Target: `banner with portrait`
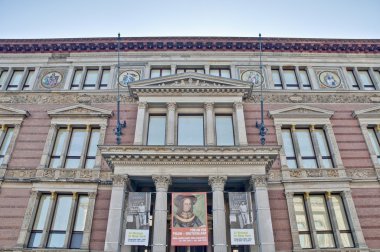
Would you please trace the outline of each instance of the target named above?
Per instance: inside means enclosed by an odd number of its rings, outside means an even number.
[[[229,197],[230,223],[231,245],[254,245],[255,243],[253,224],[253,213],[252,208],[251,193],[247,192],[229,192]]]
[[[149,238],[149,221],[151,202],[151,193],[147,192],[130,192],[128,196],[127,217],[127,224],[125,238],[125,245],[133,245],[148,246]]]
[[[207,209],[207,196],[205,192],[194,192],[190,193],[172,193],[172,213],[171,242],[172,246],[201,246],[208,245]]]

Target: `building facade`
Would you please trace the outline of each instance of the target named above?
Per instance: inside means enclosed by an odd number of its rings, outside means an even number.
[[[159,37],[155,38],[122,38],[119,45],[115,38],[25,40],[0,40],[0,251],[150,251],[157,252],[208,251],[222,252],[233,251],[380,251],[380,40],[349,40],[265,38],[262,43],[262,68],[261,64],[258,38]],[[263,120],[267,129],[265,145],[261,145],[257,123],[261,121],[260,97],[264,99]],[[117,144],[115,133],[119,116],[122,127],[121,143]],[[116,110],[119,92],[120,113]]]

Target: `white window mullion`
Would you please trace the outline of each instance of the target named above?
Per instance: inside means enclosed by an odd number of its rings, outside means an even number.
[[[71,140],[73,130],[71,125],[67,125],[67,136],[65,140],[64,145],[62,152],[62,154],[60,158],[60,165],[59,167],[63,168],[65,167],[66,159],[67,154],[70,142],[70,138]]]
[[[333,232],[334,237],[337,249],[338,248],[344,248],[343,244],[342,246],[342,241],[340,235],[339,227],[338,226],[337,220],[332,202],[331,196],[331,192],[326,192],[325,197],[326,195],[326,199],[327,209],[330,216],[331,225]]]
[[[304,195],[305,206],[307,214],[308,221],[311,237],[312,242],[314,246],[312,247],[319,250],[319,246],[317,237],[317,233],[313,216],[312,211],[310,200],[310,196],[308,192],[305,192]]]
[[[297,163],[297,167],[300,168],[304,168],[303,166],[303,162],[301,154],[300,149],[298,142],[299,142],[298,139],[296,132],[296,128],[295,125],[292,125],[291,128],[291,132],[293,143],[294,150],[296,158]]]
[[[44,229],[42,234],[41,243],[40,247],[46,247],[47,245],[48,240],[51,226],[52,225],[52,221],[54,216],[54,212],[56,207],[57,199],[57,193],[55,192],[51,192],[50,199],[50,203],[47,216],[46,215],[46,220]]]
[[[316,158],[317,164],[318,167],[321,168],[323,167],[323,162],[321,152],[318,144],[317,137],[315,131],[315,126],[311,124],[309,128],[312,142],[312,146],[313,145]]]
[[[75,220],[75,214],[77,209],[78,199],[78,193],[74,192],[73,191],[72,200],[72,204],[70,209],[69,222],[67,226],[66,233],[65,237],[64,248],[69,248],[70,246],[71,239],[72,235],[72,232]]]
[[[85,167],[85,163],[87,159],[88,149],[90,141],[92,130],[90,125],[87,125],[86,128],[86,136],[85,141],[82,148],[82,154],[80,158],[80,161],[79,168],[83,168]]]

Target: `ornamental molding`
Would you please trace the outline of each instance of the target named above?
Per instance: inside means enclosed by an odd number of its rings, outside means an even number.
[[[114,114],[113,113],[112,111],[98,108],[82,104],[77,104],[72,106],[51,110],[47,112],[50,117],[102,117],[110,117]]]
[[[282,175],[282,182],[294,182],[315,181],[319,181],[324,180],[331,181],[329,180],[338,181],[345,181],[351,179],[347,174],[347,170],[343,168],[326,168],[306,169],[299,168],[295,169],[281,169]]]
[[[0,105],[0,119],[2,118],[17,117],[22,118],[26,117],[30,115],[28,111],[14,108],[8,106]]]
[[[124,145],[104,145],[99,147],[103,157],[112,169],[116,166],[139,166],[144,165],[148,166],[167,165],[225,165],[229,166],[234,165],[254,165],[265,166],[268,171],[271,168],[272,164],[277,157],[280,149],[280,146],[252,146],[210,147],[176,146],[146,146]]]
[[[227,180],[227,176],[219,175],[217,176],[210,176],[209,178],[209,182],[208,182],[211,187],[213,192],[216,191],[221,191],[223,192],[225,184]]]
[[[169,94],[172,95],[187,95],[192,96],[199,93],[210,96],[216,96],[220,95],[227,96],[238,96],[249,97],[252,89],[251,85],[239,80],[225,78],[202,74],[196,73],[185,73],[144,80],[134,82],[129,85],[129,90],[132,97],[137,98],[141,96],[164,96]]]
[[[363,119],[379,119],[380,117],[380,106],[375,106],[377,107],[366,108],[368,109],[357,110],[352,113],[352,115],[354,118]]]
[[[301,105],[297,105],[291,107],[275,110],[270,111],[268,112],[269,116],[273,119],[278,118],[325,118],[331,118],[335,112],[327,110],[309,106]]]
[[[253,175],[250,179],[250,183],[254,188],[261,187],[266,187],[267,185],[267,175]]]

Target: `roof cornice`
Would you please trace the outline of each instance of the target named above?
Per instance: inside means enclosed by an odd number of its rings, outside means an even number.
[[[259,51],[259,45],[258,38],[254,37],[131,37],[131,38],[121,38],[121,51],[127,52],[152,51],[223,51],[252,52]],[[263,39],[263,52],[279,52],[332,53],[355,53],[376,54],[380,54],[380,39],[327,39],[305,38],[275,38],[267,37]],[[117,38],[59,38],[57,39],[0,39],[0,53],[65,53],[98,52],[112,52],[117,50]]]

